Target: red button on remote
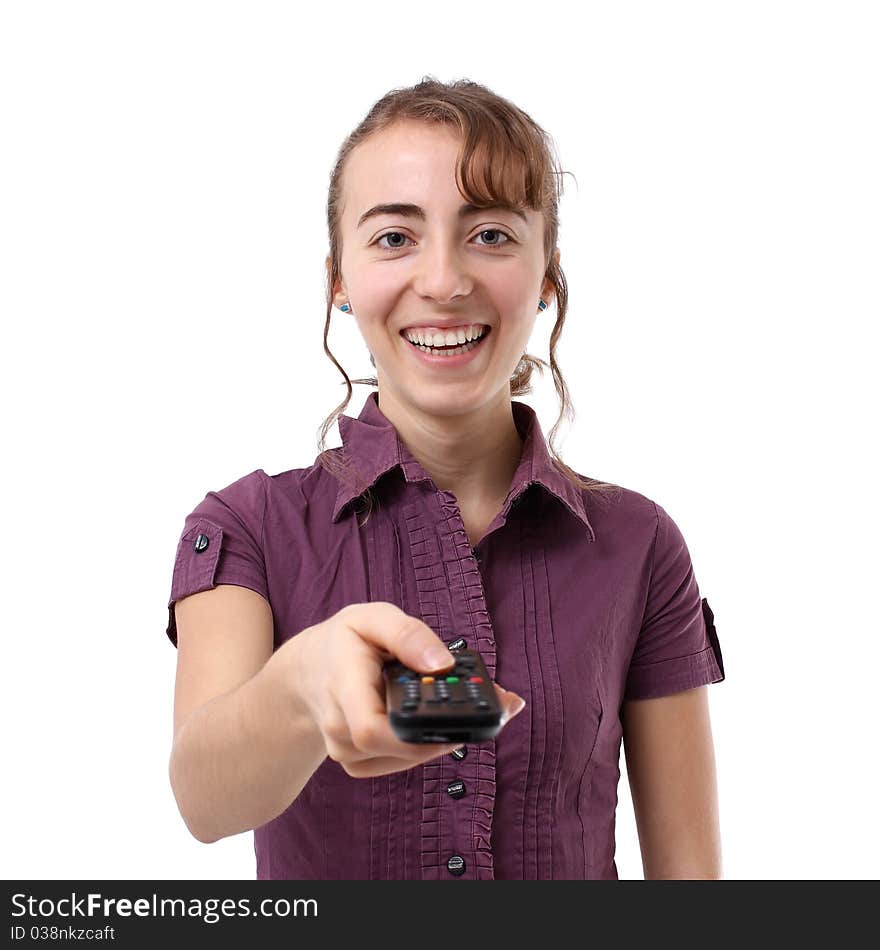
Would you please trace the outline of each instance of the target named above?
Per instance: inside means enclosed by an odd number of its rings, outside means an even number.
[[[473,676],[469,678],[469,682],[476,683],[482,683],[483,681],[484,680],[480,677],[476,676]]]

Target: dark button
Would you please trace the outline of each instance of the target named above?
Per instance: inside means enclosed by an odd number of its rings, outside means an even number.
[[[472,554],[478,564],[482,564],[482,554],[475,546],[472,550]]]
[[[456,876],[459,876],[464,873],[466,867],[464,859],[459,855],[454,855],[447,860],[447,867],[450,873]]]
[[[447,786],[446,791],[452,798],[457,799],[463,797],[466,793],[466,788],[464,782],[459,779],[450,782]]]
[[[459,761],[464,759],[467,754],[467,750],[466,746],[462,746],[454,750],[449,755],[455,760]]]
[[[209,546],[209,538],[204,533],[200,533],[195,540],[193,547],[196,552],[201,553]]]
[[[460,637],[448,644],[447,648],[451,651],[459,650],[466,648],[467,644],[465,639]]]

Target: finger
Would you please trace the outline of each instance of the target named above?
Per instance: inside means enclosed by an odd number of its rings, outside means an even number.
[[[505,724],[517,715],[524,709],[526,704],[524,699],[515,694],[507,693],[509,698],[505,704],[505,712],[502,724]]]
[[[521,712],[525,705],[525,700],[516,693],[507,690],[495,681],[494,685],[501,701],[503,713],[502,720],[502,726],[520,712]]]
[[[351,739],[350,726],[342,706],[331,695],[330,700],[335,709],[334,722],[345,724],[342,728],[344,735],[339,735],[335,729],[331,738],[332,742],[332,757],[335,761],[348,763],[361,761],[371,758],[370,754],[355,748]]]
[[[364,645],[362,654],[354,653],[353,660],[340,677],[338,696],[343,713],[349,723],[354,751],[353,759],[388,757],[405,759],[412,763],[414,749],[419,749],[419,744],[407,743],[399,739],[391,728],[388,715],[385,680],[381,670],[372,659],[369,646]]]
[[[390,602],[374,602],[367,604],[351,604],[341,610],[337,616],[359,636],[379,651],[385,650],[411,668],[426,673],[451,667],[455,662],[455,658],[435,632],[421,620],[408,614]],[[436,652],[436,656],[428,655],[429,651]]]

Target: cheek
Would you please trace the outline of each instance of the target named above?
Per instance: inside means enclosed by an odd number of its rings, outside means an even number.
[[[537,311],[540,292],[531,279],[531,273],[526,273],[521,266],[497,273],[489,290],[492,307],[505,324],[511,326],[529,322]]]

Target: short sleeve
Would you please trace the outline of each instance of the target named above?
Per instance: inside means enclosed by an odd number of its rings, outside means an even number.
[[[722,657],[712,611],[706,599],[701,597],[687,546],[678,526],[662,507],[654,503],[658,518],[647,600],[642,624],[627,674],[624,700],[657,697],[721,681],[725,678]]]
[[[177,601],[191,594],[211,589],[221,584],[231,584],[247,587],[269,599],[263,544],[263,537],[268,477],[261,468],[218,491],[210,491],[203,500],[185,519],[174,560],[166,634],[177,648],[177,635],[174,606]]]

